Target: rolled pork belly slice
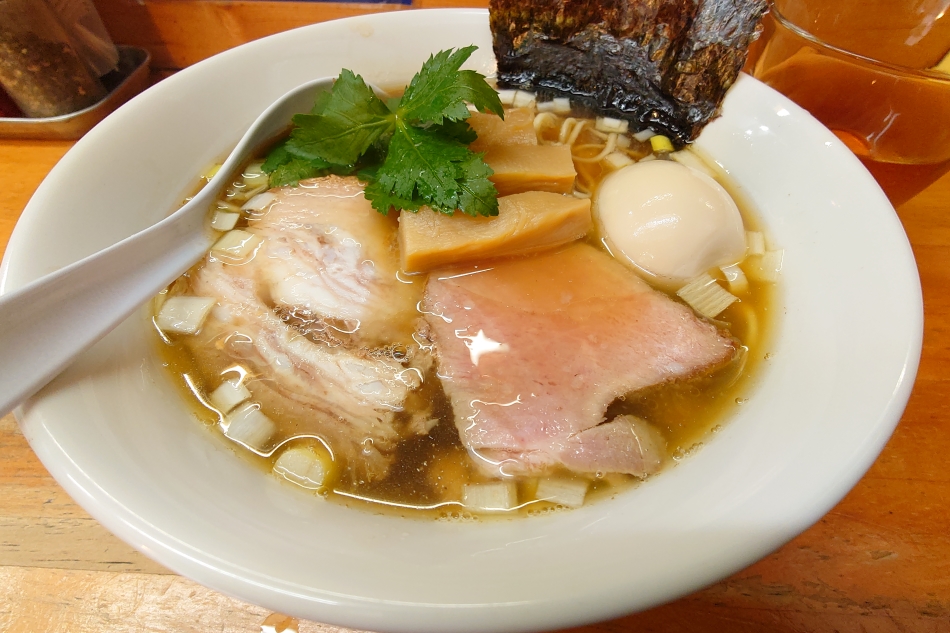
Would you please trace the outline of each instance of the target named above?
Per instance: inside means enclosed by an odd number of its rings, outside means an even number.
[[[685,378],[733,360],[738,342],[696,316],[689,308],[656,291],[607,254],[581,242],[560,250],[526,258],[493,263],[481,268],[461,268],[430,273],[424,301],[429,338],[434,342],[442,385],[451,403],[461,440],[484,472],[496,476],[541,473],[559,465],[578,472],[619,472],[642,476],[657,471],[664,457],[662,437],[640,421],[626,419],[604,422],[606,407],[618,397],[657,384]]]
[[[328,320],[339,334],[350,332],[360,345],[371,345],[411,339],[413,320],[404,316],[415,311],[415,306],[421,297],[422,283],[410,277],[397,278],[400,269],[396,236],[397,219],[377,213],[363,195],[363,184],[354,177],[328,176],[301,181],[298,186],[273,189],[274,201],[259,214],[249,220],[249,231],[262,237],[264,241],[253,263],[266,299],[285,312]]]
[[[189,278],[188,294],[215,298],[216,304],[198,335],[184,340],[199,364],[221,371],[238,364],[249,374],[243,382],[262,411],[279,422],[281,436],[316,435],[326,441],[336,457],[345,459],[354,480],[377,480],[387,475],[394,447],[411,426],[396,419],[409,393],[419,385],[422,374],[392,355],[389,344],[400,343],[408,349],[417,313],[414,307],[421,297],[422,283],[399,281],[394,220],[376,213],[362,195],[362,187],[355,178],[330,177],[302,182],[300,188],[273,189],[274,201],[250,220],[247,230],[262,239],[254,257],[237,265],[209,257]]]

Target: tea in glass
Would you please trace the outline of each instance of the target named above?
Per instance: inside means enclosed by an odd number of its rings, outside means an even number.
[[[809,111],[839,137],[869,169],[895,206],[907,201],[950,169],[950,77],[939,68],[950,44],[950,20],[944,20],[943,5],[950,5],[950,0],[918,4],[917,8],[889,0],[832,3],[813,0],[772,0],[766,40],[753,67],[753,74]]]

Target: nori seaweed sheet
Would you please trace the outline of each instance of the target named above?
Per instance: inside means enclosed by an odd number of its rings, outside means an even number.
[[[601,115],[629,120],[633,129],[651,128],[670,137],[678,147],[695,139],[706,123],[717,116],[721,102],[745,62],[748,48],[759,32],[759,22],[767,7],[767,0],[490,0],[490,19],[500,87],[531,90],[543,97],[565,97]]]

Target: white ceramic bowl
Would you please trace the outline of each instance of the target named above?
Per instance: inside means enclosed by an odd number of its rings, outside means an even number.
[[[410,520],[372,514],[320,502],[254,470],[196,423],[153,354],[144,312],[126,322],[17,413],[24,433],[41,460],[72,497],[115,534],[164,565],[213,588],[268,608],[313,620],[381,631],[518,631],[566,627],[643,609],[696,590],[757,560],[815,522],[853,486],[877,456],[901,415],[913,383],[921,346],[922,302],[914,259],[896,215],[870,176],[836,138],[788,100],[746,76],[731,89],[722,116],[705,130],[697,144],[733,177],[785,250],[783,315],[773,350],[754,396],[710,443],[684,462],[636,489],[581,509],[539,518],[471,524]],[[494,66],[485,11],[474,10],[387,13],[316,25],[252,42],[188,68],[137,97],[89,133],[54,168],[24,212],[8,246],[3,272],[5,292],[131,234],[168,214],[200,169],[227,152],[255,116],[277,97],[302,82],[351,68],[378,85],[406,82],[430,53],[449,47],[477,43],[473,67],[490,73]]]

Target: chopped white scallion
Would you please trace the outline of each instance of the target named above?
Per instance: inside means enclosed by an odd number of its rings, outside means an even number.
[[[256,187],[269,184],[269,177],[262,169],[263,162],[255,162],[250,164],[249,164],[242,174],[243,179],[245,184],[250,187]]]
[[[727,280],[729,291],[735,294],[746,294],[749,290],[749,285],[747,277],[738,264],[720,267]]]
[[[633,134],[633,137],[637,140],[641,142],[645,142],[657,134],[654,131],[648,128]]]
[[[612,169],[618,169],[632,164],[635,162],[623,152],[613,152],[604,157],[603,162]]]
[[[631,147],[631,140],[629,136],[623,135],[618,135],[616,141],[617,147],[625,149]]]
[[[686,166],[706,174],[716,180],[716,174],[706,163],[693,152],[688,150],[681,150],[669,153],[669,157],[675,161]]]
[[[209,396],[209,401],[222,413],[227,414],[240,404],[251,398],[252,394],[239,380],[229,380],[221,383]]]
[[[305,446],[296,446],[284,450],[275,462],[273,469],[275,473],[293,483],[312,490],[318,490],[324,486],[332,467],[332,460],[324,449],[319,451],[319,455],[313,450]]]
[[[703,273],[692,280],[675,293],[700,314],[709,318],[714,318],[739,299],[724,289],[707,273]]]
[[[241,211],[240,207],[233,203],[226,200],[220,199],[216,201],[216,209],[231,212],[238,213]]]
[[[553,100],[544,102],[537,102],[537,108],[539,112],[547,112],[561,114],[568,114],[571,110],[571,106],[569,98],[554,98]]]
[[[251,199],[255,196],[264,191],[268,188],[269,181],[268,179],[267,183],[256,186],[245,190],[242,194],[245,201]]]
[[[255,176],[249,177],[245,177],[244,181],[247,186],[253,188],[262,187],[266,187],[269,183],[269,175],[263,172],[260,174]]]
[[[539,481],[536,493],[536,499],[546,501],[573,508],[583,505],[588,488],[588,482],[561,478],[544,478]]]
[[[516,90],[505,89],[503,90],[497,90],[500,102],[505,105],[512,105],[514,101]]]
[[[515,92],[512,104],[515,107],[533,107],[536,103],[536,94],[526,91],[519,90]]]
[[[783,249],[777,250],[769,250],[759,257],[748,257],[745,263],[745,268],[748,276],[757,281],[773,283],[779,281],[783,265],[784,253]]]
[[[763,255],[765,252],[765,241],[763,233],[756,231],[746,231],[745,235],[748,255]]]
[[[248,447],[257,452],[263,452],[276,432],[277,426],[271,419],[260,411],[259,405],[251,403],[240,408],[228,417],[228,426],[224,433],[227,437]]]
[[[161,309],[165,302],[169,297],[169,292],[168,287],[158,293],[153,299],[153,312],[158,313]]]
[[[623,134],[627,133],[629,126],[628,121],[607,117],[597,117],[595,121],[595,129],[605,133],[616,133]]]
[[[216,303],[216,299],[209,297],[187,296],[173,296],[164,301],[156,318],[156,325],[164,332],[172,332],[182,334],[194,334],[199,331],[209,313]]]
[[[239,229],[234,229],[224,234],[211,248],[211,252],[215,255],[229,261],[244,260],[254,253],[257,248],[262,242],[262,238],[252,233]]]
[[[240,218],[240,214],[219,209],[215,211],[214,215],[211,221],[211,226],[214,230],[223,232],[232,230]]]
[[[266,191],[256,195],[246,202],[241,208],[243,211],[254,211],[259,212],[265,209],[276,200],[276,194]]]
[[[481,511],[509,511],[517,505],[517,489],[514,482],[500,482],[473,484],[464,484],[463,489],[463,495],[462,502],[465,507]]]

